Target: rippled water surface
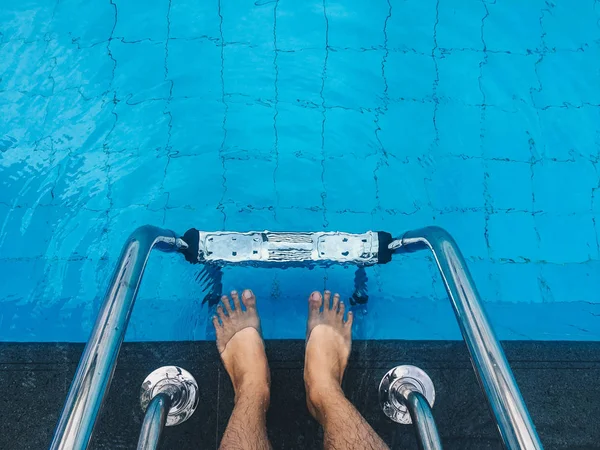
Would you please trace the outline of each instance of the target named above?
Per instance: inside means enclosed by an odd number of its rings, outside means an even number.
[[[432,224],[448,228],[463,250],[499,335],[507,339],[600,339],[600,2],[591,0],[569,1],[346,0],[342,1],[149,1],[7,0],[0,9],[0,339],[26,341],[85,341],[125,238],[139,225],[154,224],[182,232],[192,227],[208,230],[336,230],[357,232],[380,228],[399,236],[405,230]],[[455,339],[460,335],[433,262],[425,253],[398,257],[390,264],[368,269],[370,304],[357,310],[356,338]],[[196,279],[199,269],[173,254],[152,255],[128,331],[128,340],[210,339],[209,310],[201,301],[205,294]],[[260,298],[265,336],[274,338],[303,337],[307,293],[325,287],[351,295],[354,270],[337,266],[329,269],[225,269],[224,289],[252,287]]]

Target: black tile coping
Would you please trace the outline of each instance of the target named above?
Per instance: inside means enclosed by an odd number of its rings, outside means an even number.
[[[400,364],[414,364],[427,371],[435,384],[436,402],[433,410],[445,449],[502,449],[499,436],[473,372],[464,343],[431,341],[355,341],[343,387],[348,397],[392,449],[416,449],[412,427],[391,423],[380,410],[376,390],[382,377],[390,368]],[[143,414],[139,405],[139,390],[145,376],[160,365],[178,365],[193,373],[200,386],[200,404],[194,415],[185,423],[166,430],[162,449],[192,449],[217,448],[233,405],[233,392],[228,378],[221,365],[213,342],[160,342],[156,343],[124,343],[110,392],[91,444],[92,449],[135,449]],[[503,345],[533,419],[546,449],[600,449],[600,428],[597,424],[600,413],[600,342],[519,342],[509,341]],[[55,425],[83,348],[81,344],[0,343],[0,450],[48,448]],[[274,340],[265,342],[272,372],[272,398],[268,418],[269,435],[274,449],[307,449],[322,447],[322,431],[306,410],[302,374],[304,342],[296,340]]]

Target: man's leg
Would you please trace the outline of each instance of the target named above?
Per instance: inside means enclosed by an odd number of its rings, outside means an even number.
[[[329,449],[387,449],[386,445],[349,401],[345,397],[341,387],[342,378],[347,364],[351,346],[351,330],[353,318],[352,313],[348,312],[348,320],[344,322],[344,306],[337,293],[332,299],[330,291],[325,291],[324,297],[318,292],[313,292],[309,300],[309,310],[304,377],[307,395],[307,404],[310,412],[317,419],[324,429],[324,448]]]
[[[244,290],[241,300],[247,311],[242,310],[238,293],[232,291],[233,308],[227,295],[221,299],[227,313],[226,315],[222,306],[217,307],[218,318],[214,316],[213,321],[216,330],[217,346],[226,370],[231,378],[235,394],[235,405],[221,442],[220,449],[236,449],[261,450],[270,448],[266,430],[266,412],[269,406],[270,396],[269,390],[270,380],[269,370],[263,342],[260,332],[260,322],[256,307],[256,298],[250,290]]]

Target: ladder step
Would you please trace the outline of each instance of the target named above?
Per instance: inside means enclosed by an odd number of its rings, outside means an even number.
[[[189,247],[181,250],[185,255],[187,260],[192,263],[236,264],[269,265],[277,264],[282,265],[300,263],[329,264],[333,263],[350,264],[365,266],[385,263],[391,261],[392,251],[388,247],[392,240],[391,233],[370,231],[360,234],[337,232],[273,232],[269,231],[257,232],[208,232],[191,229],[184,234],[183,239]]]

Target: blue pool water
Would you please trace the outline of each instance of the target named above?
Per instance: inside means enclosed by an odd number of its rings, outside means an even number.
[[[500,338],[600,340],[600,1],[494,0],[255,1],[7,0],[0,10],[0,339],[16,341],[85,341],[125,238],[138,225],[153,224],[183,232],[191,227],[208,230],[387,230],[398,236],[405,230],[433,224],[448,228],[461,246]],[[369,269],[369,305],[357,312],[356,338],[458,339],[460,335],[438,274],[426,253],[397,257],[392,263]],[[201,301],[205,294],[196,280],[199,269],[175,254],[152,255],[127,334],[129,340],[210,339],[209,310]],[[333,266],[327,269],[225,269],[225,289],[252,287],[260,299],[264,333],[269,338],[302,338],[307,294],[324,286],[350,296],[354,270]]]

